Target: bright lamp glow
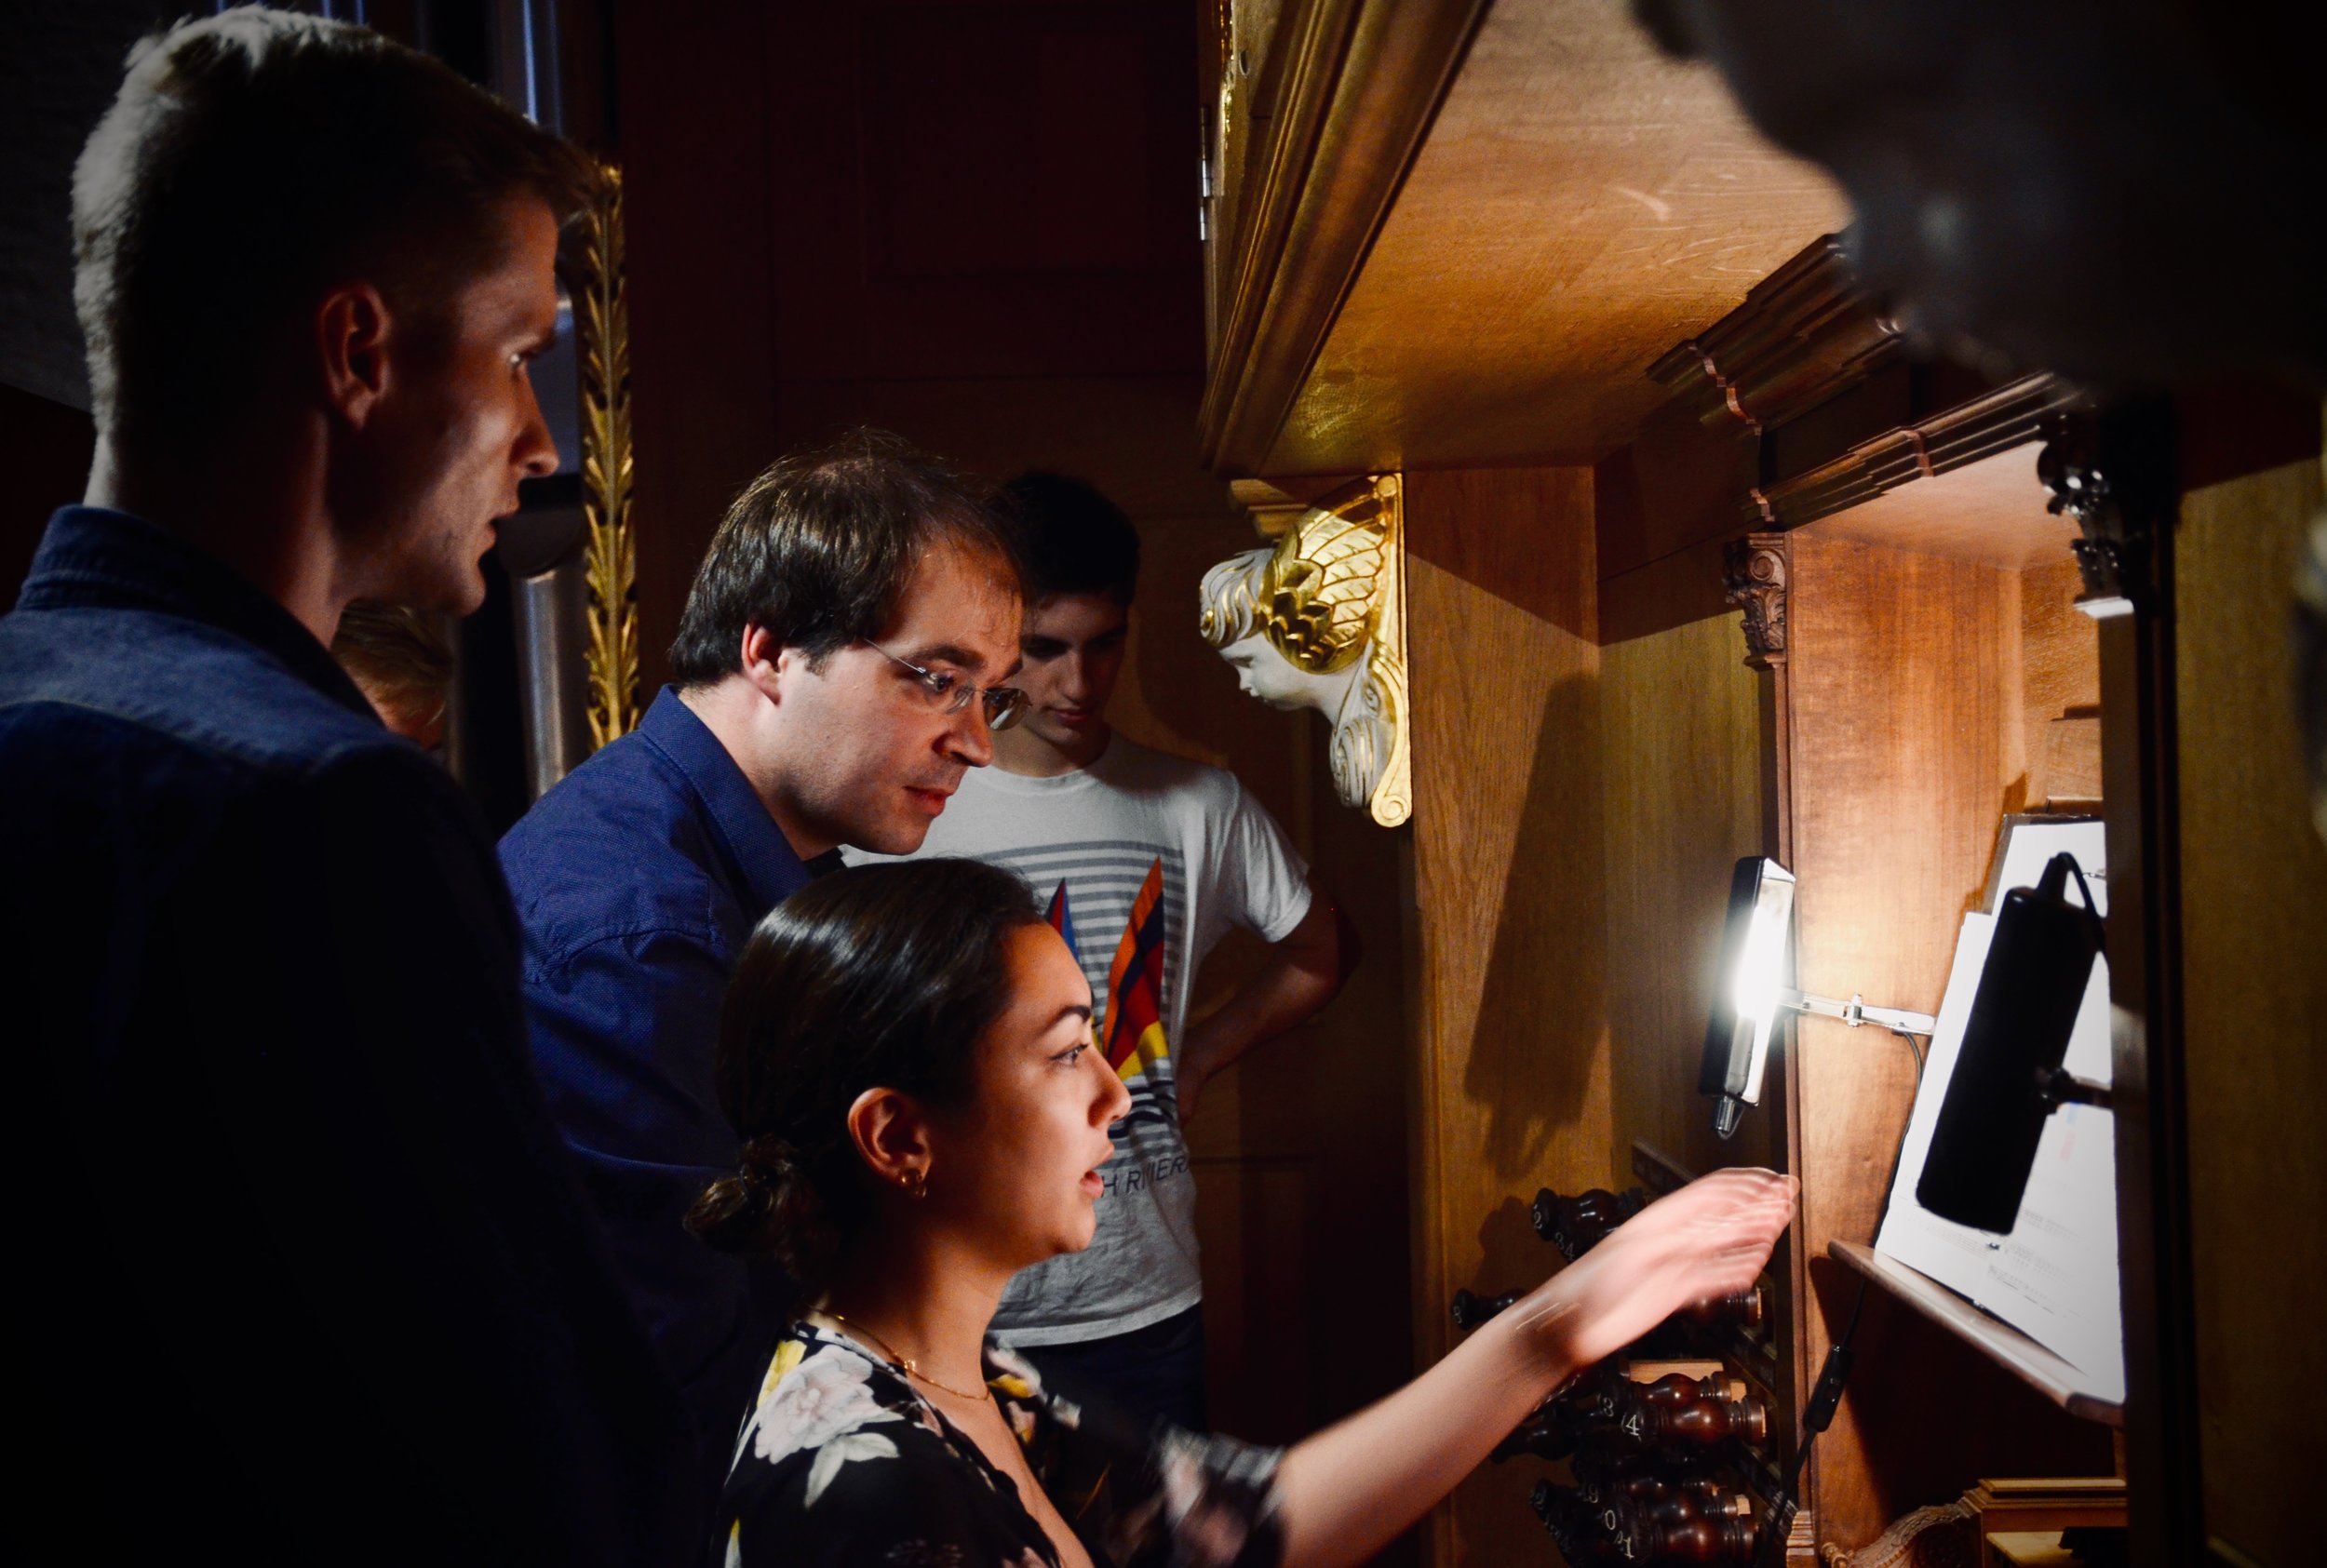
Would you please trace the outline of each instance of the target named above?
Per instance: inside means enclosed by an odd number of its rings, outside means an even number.
[[[1740,1124],[1743,1106],[1760,1101],[1777,1014],[1791,1010],[1835,1018],[1853,1028],[1871,1023],[1900,1033],[1930,1037],[1935,1023],[1929,1015],[1866,1004],[1855,994],[1847,1002],[1794,989],[1788,962],[1796,879],[1784,867],[1765,857],[1747,857],[1735,864],[1724,932],[1720,973],[1702,1060],[1699,1091],[1715,1101],[1714,1127],[1719,1137],[1729,1138]]]
[[[1746,857],[1735,867],[1722,948],[1722,971],[1702,1062],[1700,1090],[1715,1099],[1715,1128],[1724,1137],[1734,1132],[1742,1106],[1759,1102],[1775,1019],[1787,987],[1786,961],[1796,883],[1791,872],[1766,857]]]
[[[1772,1028],[1782,982],[1794,886],[1793,878],[1772,862],[1765,862],[1759,891],[1753,911],[1746,941],[1732,980],[1732,994],[1739,1029],[1753,1032],[1746,1083],[1742,1098],[1750,1104],[1759,1101]]]

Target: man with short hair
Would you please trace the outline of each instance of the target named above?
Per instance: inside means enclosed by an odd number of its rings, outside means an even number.
[[[1181,1130],[1207,1079],[1257,1045],[1295,1027],[1330,1001],[1359,958],[1356,933],[1328,898],[1312,891],[1305,866],[1272,819],[1230,773],[1139,746],[1110,730],[1106,712],[1122,668],[1139,565],[1139,536],[1124,513],[1085,482],[1037,472],[1010,482],[1003,496],[1019,521],[1028,587],[1018,681],[1029,699],[1023,723],[996,740],[996,767],[967,778],[952,809],[932,827],[921,852],[975,856],[1021,873],[1079,956],[1093,988],[1099,1043],[1132,1092],[1132,1112],[1118,1126],[1093,1245],[1023,1271],[1009,1286],[993,1331],[1052,1372],[1100,1385],[1135,1410],[1200,1429],[1204,1424],[1204,1374],[1193,1183]],[[1186,1022],[1197,968],[1231,925],[1244,927],[1272,945],[1265,965],[1192,1028]]]
[[[535,1056],[555,1115],[582,1166],[639,1308],[688,1397],[704,1448],[706,1496],[713,1496],[791,1300],[779,1272],[715,1252],[683,1231],[684,1214],[711,1181],[733,1173],[739,1147],[715,1096],[713,1062],[725,985],[753,926],[846,844],[898,854],[915,849],[968,772],[991,759],[994,731],[1015,720],[1020,694],[1002,685],[1018,664],[1019,580],[1014,552],[996,518],[943,467],[893,437],[866,432],[827,451],[784,459],[758,477],[730,507],[693,583],[670,657],[677,683],[659,693],[637,730],[604,747],[541,799],[501,844],[525,933],[524,984]]]
[[[523,479],[557,465],[525,368],[552,341],[556,235],[585,177],[572,151],[437,64],[355,27],[247,8],[176,27],[141,43],[75,171],[73,216],[98,440],[86,504],[56,515],[0,638],[0,879],[16,985],[7,1213],[25,1452],[7,1526],[48,1555],[219,1557],[239,1562],[645,1562],[695,1549],[687,1429],[546,1116],[521,1042],[514,923],[481,819],[447,775],[383,725],[326,649],[356,596],[464,612],[483,598],[479,561]]]

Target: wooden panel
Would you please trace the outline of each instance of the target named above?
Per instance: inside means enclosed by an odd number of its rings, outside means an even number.
[[[2097,623],[2073,607],[2082,583],[2074,558],[2065,549],[2021,573],[2019,646],[2021,675],[2019,744],[2023,783],[2006,789],[2006,810],[2042,810],[2051,798],[2092,800],[2099,797],[2099,643]]]
[[[784,447],[820,443],[864,422],[895,431],[974,473],[1000,479],[1036,464],[1083,476],[1105,490],[1135,516],[1229,516],[1225,489],[1197,465],[1186,436],[1198,382],[1191,373],[1182,375],[814,381],[786,381],[779,393],[778,420]],[[1240,525],[1229,538],[1240,548],[1261,543]],[[1194,604],[1192,584],[1183,610],[1192,635]]]
[[[1178,7],[986,3],[929,6],[789,7],[770,36],[770,134],[787,153],[780,187],[766,198],[783,218],[778,236],[759,257],[777,320],[787,380],[968,378],[1176,372],[1203,373],[1201,268],[1188,140],[1193,13]]]
[[[1210,1081],[1187,1132],[1197,1165],[1216,1426],[1239,1436],[1278,1441],[1302,1436],[1389,1392],[1411,1374],[1403,972],[1405,909],[1398,839],[1333,801],[1324,753],[1327,730],[1312,715],[1280,713],[1240,695],[1232,670],[1193,634],[1198,579],[1216,561],[1256,543],[1249,527],[1224,513],[1207,517],[1140,517],[1144,562],[1131,645],[1110,716],[1132,739],[1231,768],[1280,823],[1359,929],[1366,958],[1333,1005],[1302,1028],[1254,1052]],[[1191,1010],[1199,1017],[1251,972],[1262,952],[1257,939],[1235,932],[1203,967]]]
[[[1792,631],[1794,827],[1801,929],[1799,981],[1804,989],[1933,1013],[1941,998],[1962,914],[1977,901],[2011,782],[2004,736],[2019,721],[2017,680],[2003,681],[2020,622],[2018,576],[1985,566],[1831,540],[1816,526],[1793,533]],[[1868,1208],[1829,1221],[1869,1229],[1876,1214]],[[1848,1045],[1865,1038],[1834,1024]]]
[[[1715,538],[1604,580],[1599,584],[1598,622],[1604,642],[1613,644],[1648,637],[1714,617],[1737,614],[1727,603],[1722,575],[1726,541]]]
[[[1017,5],[869,7],[863,24],[868,202],[865,237],[868,269],[875,278],[1193,272],[1197,242],[1188,168],[1188,58],[1177,46],[1190,29],[1186,7]]]
[[[1699,1060],[1713,1000],[1731,867],[1739,857],[1764,852],[1761,691],[1768,678],[1745,667],[1739,619],[1733,612],[1603,649],[1601,713],[1605,755],[1607,994],[1614,1113],[1610,1157],[1618,1172],[1629,1170],[1631,1142],[1641,1139],[1696,1173],[1730,1163],[1783,1163],[1770,1146],[1769,1118],[1753,1111],[1735,1140],[1724,1145],[1711,1133],[1709,1103],[1696,1092]]]
[[[1677,341],[1718,320],[1775,266],[1846,220],[1843,200],[1824,175],[1773,150],[1749,128],[1714,75],[1663,56],[1616,0],[1502,0],[1487,15],[1261,472],[1337,473],[1369,467],[1594,461],[1624,441],[1662,394],[1645,370]]]
[[[1308,1387],[1316,1358],[1328,1352],[1311,1331],[1316,1320],[1285,1306],[1311,1301],[1315,1293],[1311,1245],[1318,1184],[1315,1162],[1306,1159],[1196,1159],[1192,1164],[1198,1182],[1198,1234],[1207,1263],[1204,1318],[1206,1328],[1210,1419],[1215,1427],[1255,1441],[1290,1444],[1311,1430],[1305,1400],[1283,1399],[1284,1391]],[[1217,1259],[1234,1259],[1240,1267],[1220,1268]]]
[[[1815,527],[1792,535],[1792,837],[1797,878],[1798,982],[1805,990],[1935,1013],[1966,902],[1979,891],[2004,793],[2002,648],[2018,617],[2003,571],[1823,538]],[[1801,1327],[1808,1365],[1816,1366],[1853,1309],[1860,1286],[1825,1255],[1832,1240],[1870,1241],[1876,1230],[1891,1154],[1911,1106],[1916,1071],[1907,1049],[1892,1036],[1806,1016],[1789,1039],[1798,1109],[1796,1170],[1805,1183],[1800,1237],[1813,1293]],[[1901,1429],[1898,1394],[1916,1387],[1862,1341],[1862,1369],[1819,1450],[1814,1508],[1820,1540],[1853,1548],[1875,1537],[1901,1512],[1962,1490],[1950,1443],[1965,1423],[1961,1409],[1921,1412],[1923,1431]],[[1877,1298],[1862,1331],[1899,1349],[1936,1332]],[[1920,1484],[1883,1485],[1902,1464],[1925,1469]]]
[[[1732,868],[1741,856],[1781,851],[1776,834],[1774,677],[1746,667],[1741,617],[1733,610],[1603,648],[1603,676],[1609,1028],[1615,1115],[1611,1140],[1619,1172],[1634,1171],[1633,1146],[1650,1147],[1693,1175],[1734,1163],[1790,1168],[1787,1062],[1774,1061],[1761,1106],[1747,1108],[1736,1134],[1725,1143],[1711,1129],[1711,1104],[1696,1088],[1704,1034],[1714,1003]],[[1803,1289],[1796,1241],[1789,1236],[1772,1258],[1773,1444],[1787,1452],[1806,1382],[1797,1330]],[[1717,553],[1691,552],[1666,559],[1711,579],[1717,597],[1721,565]],[[1704,583],[1683,585],[1651,567],[1626,576],[1666,576],[1665,592],[1682,603],[1706,596]]]
[[[2305,462],[2186,495],[2176,549],[2181,788],[2185,1061],[2200,1429],[2207,1532],[2257,1564],[2311,1561],[2317,1551],[2311,1492],[2319,1438],[2293,1391],[2327,1381],[2327,1146],[2318,1129],[2327,1093],[2327,849],[2311,830],[2294,724],[2284,618],[2301,530],[2320,497],[2319,466]]]
[[[2000,816],[2024,784],[2023,580],[2017,571],[1825,537],[1823,523],[1794,532],[1790,601],[1793,840],[1799,923],[1798,983],[1808,991],[1935,1013],[1963,914],[1980,900]],[[1908,1508],[1952,1498],[1981,1473],[2105,1473],[2110,1450],[2102,1429],[2074,1421],[1911,1312],[1879,1296],[1867,1303],[1851,1390],[1820,1447],[1815,1498],[1819,1538],[1850,1548],[1866,1543]],[[1829,1242],[1871,1240],[1915,1089],[1915,1061],[1895,1036],[1805,1017],[1792,1038],[1799,1114],[1796,1168],[1805,1182],[1803,1235],[1815,1306],[1804,1324],[1807,1362],[1814,1367],[1859,1297],[1860,1284],[1825,1255]],[[2036,574],[2039,590],[2059,592],[2057,575]]]
[[[1438,568],[1575,637],[1594,640],[1598,631],[1589,540],[1580,563],[1577,543],[1568,534],[1575,516],[1593,516],[1594,474],[1583,467],[1417,473],[1409,477],[1441,516],[1467,519],[1461,527],[1431,538],[1431,559]]]
[[[2074,565],[2067,547],[2078,535],[2074,520],[2047,512],[2049,494],[2036,476],[2037,443],[2026,444],[1932,477],[1917,478],[1821,522],[1821,537],[1858,539],[1912,551],[2016,569],[2038,563]]]
[[[1452,558],[1483,582],[1592,581],[1593,526],[1588,487],[1513,471],[1489,475],[1407,475],[1408,612],[1415,704],[1415,1075],[1416,1329],[1423,1360],[1436,1360],[1453,1337],[1446,1304],[1456,1287],[1495,1291],[1541,1279],[1554,1257],[1529,1227],[1524,1207],[1538,1185],[1603,1184],[1612,1178],[1599,803],[1600,653],[1588,636],[1564,628],[1445,567]],[[1437,1561],[1495,1563],[1539,1560],[1544,1542],[1526,1500],[1535,1466],[1487,1467],[1462,1486],[1433,1521]],[[1553,482],[1571,502],[1547,516],[1538,503]]]

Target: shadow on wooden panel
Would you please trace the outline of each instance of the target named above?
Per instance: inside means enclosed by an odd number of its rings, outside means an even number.
[[[1543,1279],[1554,1260],[1525,1221],[1524,1205],[1541,1184],[1567,1189],[1608,1179],[1597,650],[1592,643],[1444,569],[1410,554],[1409,607],[1417,698],[1415,872],[1419,968],[1415,971],[1419,1092],[1415,1160],[1420,1182],[1416,1338],[1427,1360],[1453,1339],[1446,1302],[1458,1286],[1501,1289]],[[1433,1525],[1441,1561],[1526,1561],[1546,1547],[1527,1498],[1531,1466],[1491,1467],[1464,1483]],[[1410,496],[1409,525],[1429,529],[1475,522],[1417,512]],[[1572,540],[1513,540],[1553,549]]]
[[[1465,1096],[1488,1113],[1482,1158],[1486,1172],[1507,1184],[1527,1185],[1542,1167],[1555,1132],[1586,1126],[1605,1092],[1606,1008],[1600,950],[1605,914],[1600,855],[1598,770],[1599,695],[1596,679],[1573,677],[1555,681],[1545,695],[1533,759],[1495,907],[1500,912],[1480,985],[1480,999],[1462,1082]]]
[[[1408,552],[1563,632],[1592,641],[1596,635],[1593,531],[1594,471],[1580,467],[1413,472],[1407,477]]]
[[[1729,1143],[1714,1138],[1706,1099],[1697,1092],[1699,1061],[1715,990],[1731,869],[1739,857],[1774,850],[1763,842],[1761,676],[1745,666],[1737,616],[1732,611],[1603,649],[1602,729],[1607,756],[1607,988],[1614,1119],[1610,1147],[1617,1176],[1625,1179],[1633,1141],[1641,1139],[1695,1173],[1725,1163],[1769,1163],[1771,1093]]]

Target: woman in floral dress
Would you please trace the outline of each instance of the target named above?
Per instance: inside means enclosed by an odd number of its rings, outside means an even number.
[[[1654,1204],[1393,1395],[1285,1451],[1133,1422],[1039,1375],[984,1335],[1005,1283],[1018,1268],[1089,1243],[1111,1124],[1128,1107],[1125,1089],[1092,1045],[1089,991],[1079,964],[1013,875],[975,862],[935,860],[854,868],[823,878],[766,917],[742,957],[727,999],[716,1065],[720,1104],[745,1141],[741,1169],[706,1190],[688,1222],[711,1245],[779,1257],[814,1301],[781,1339],[741,1432],[716,1519],[711,1561],[735,1568],[1201,1568],[1362,1562],[1428,1509],[1570,1374],[1621,1348],[1687,1303],[1749,1284],[1791,1217],[1794,1183],[1767,1172],[1723,1171]]]

